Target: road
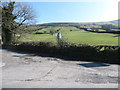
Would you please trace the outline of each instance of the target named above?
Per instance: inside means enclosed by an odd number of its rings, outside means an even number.
[[[31,54],[14,52],[0,49],[1,52],[2,50],[2,59],[4,64],[6,65],[2,66],[2,88],[117,88],[118,86],[118,65],[112,64],[107,64],[82,61],[70,61],[72,60],[67,61],[59,58],[49,57],[45,57]]]

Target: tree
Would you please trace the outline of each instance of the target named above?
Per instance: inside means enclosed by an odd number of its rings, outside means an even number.
[[[55,29],[52,27],[50,27],[50,29],[49,33],[52,35],[56,33]]]
[[[20,27],[25,25],[25,24],[27,25],[33,23],[35,16],[33,13],[33,11],[31,7],[27,5],[26,5],[23,3],[7,2],[9,3],[3,3],[2,10],[2,37],[3,45],[7,45],[11,44],[14,40],[15,36],[16,33],[20,33],[18,32],[20,29]]]
[[[55,32],[56,31],[50,30],[50,34],[53,35]]]
[[[16,19],[16,22],[20,23],[17,25],[20,26],[24,24],[28,24],[26,25],[31,24],[35,23],[35,17],[34,10],[32,9],[33,8],[28,5],[23,3],[16,3],[13,13],[16,17],[15,21]]]
[[[106,25],[101,25],[102,29],[107,30],[105,31],[110,31],[112,28],[112,24],[104,24]]]
[[[8,3],[8,5],[2,7],[2,40],[4,45],[9,44],[11,41],[12,43],[12,29],[15,28],[15,20],[14,22],[15,17],[12,13],[14,9],[14,6],[15,2],[12,2]]]

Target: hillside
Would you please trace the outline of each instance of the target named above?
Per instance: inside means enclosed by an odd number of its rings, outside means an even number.
[[[114,24],[120,23],[120,19],[119,20],[109,21],[112,23],[116,23]]]
[[[62,22],[50,23],[38,24],[35,26],[78,26],[91,25],[98,25],[111,24],[117,26],[118,26],[118,23],[120,23],[120,20],[112,20],[114,21],[101,22],[88,22],[90,23],[86,22],[87,23],[79,22]]]

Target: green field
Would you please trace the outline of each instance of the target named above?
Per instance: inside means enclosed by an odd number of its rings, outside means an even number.
[[[117,34],[101,33],[96,33],[84,31],[79,29],[75,27],[49,27],[47,28],[42,28],[44,29],[37,31],[40,32],[49,32],[51,30],[55,30],[60,29],[60,31],[62,35],[64,41],[74,43],[84,44],[97,45],[114,45],[118,46],[118,38],[119,38]],[[19,40],[22,41],[47,41],[54,42],[55,44],[56,40],[56,34],[51,35],[49,34],[34,34],[36,32],[34,32],[31,34],[23,34]]]

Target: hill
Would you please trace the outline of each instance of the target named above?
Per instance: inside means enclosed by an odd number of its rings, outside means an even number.
[[[116,20],[104,22],[85,22],[87,23],[79,22],[60,22],[50,23],[38,24],[35,26],[80,26],[83,25],[81,26],[88,25],[98,25],[111,24],[117,26],[118,26],[118,23],[120,23],[120,19],[118,20]]]
[[[116,24],[120,23],[120,19],[111,21],[109,22],[114,23]]]

